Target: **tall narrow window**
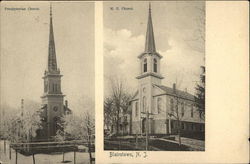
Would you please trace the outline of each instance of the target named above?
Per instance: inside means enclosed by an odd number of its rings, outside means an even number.
[[[157,110],[158,114],[161,113],[162,108],[161,104],[162,106],[162,101],[161,103],[162,100],[160,96],[157,100]]]
[[[143,112],[147,111],[146,110],[146,99],[144,95],[143,100]]]
[[[173,113],[174,109],[173,99],[170,100],[170,105],[171,113]]]
[[[147,72],[147,59],[145,57],[143,64],[143,72]]]
[[[181,115],[183,118],[184,114],[184,103],[182,103],[181,106]]]
[[[193,105],[191,105],[191,116],[193,119]]]
[[[135,115],[137,118],[138,114],[138,102],[135,102]]]
[[[154,72],[157,72],[157,59],[154,58],[154,62],[153,60],[154,64]]]

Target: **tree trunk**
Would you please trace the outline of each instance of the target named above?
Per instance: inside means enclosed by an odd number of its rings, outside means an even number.
[[[179,146],[181,150],[181,135],[180,124],[180,120],[178,120],[178,136]]]
[[[33,164],[35,164],[35,155],[33,153],[32,157],[33,155]]]
[[[16,149],[16,162],[15,160],[16,164],[17,164],[17,159],[19,158],[17,156],[18,154]]]
[[[65,156],[64,151],[62,155],[63,155],[63,161],[61,162],[64,162],[64,156],[65,158],[64,154]]]
[[[90,161],[90,164],[92,164],[92,160],[91,147],[91,135],[90,122],[89,117],[88,120],[88,125],[87,129],[88,137],[88,149]]]
[[[11,147],[9,143],[9,159],[11,159]]]
[[[6,140],[4,138],[4,152],[6,155]]]
[[[115,133],[119,134],[119,112],[120,114],[119,110],[120,110],[118,105],[118,110],[117,114],[118,112],[117,117],[117,126],[116,124],[117,127],[116,128],[117,132]]]
[[[74,149],[74,164],[76,164],[76,151]]]

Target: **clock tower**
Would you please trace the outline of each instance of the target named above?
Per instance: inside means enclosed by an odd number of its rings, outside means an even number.
[[[58,122],[59,124],[60,119],[65,113],[64,105],[63,102],[64,96],[61,91],[61,79],[62,75],[60,74],[60,70],[57,66],[56,54],[54,36],[53,31],[52,14],[52,10],[50,5],[50,24],[49,35],[48,56],[48,62],[47,67],[44,73],[43,79],[44,81],[44,92],[42,97],[42,105],[43,113],[42,111],[43,129],[43,135],[47,136],[47,139],[51,139],[51,136],[55,136],[57,131],[59,128]]]

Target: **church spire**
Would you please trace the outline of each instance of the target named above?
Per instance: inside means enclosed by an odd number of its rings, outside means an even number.
[[[58,70],[57,69],[56,53],[55,48],[54,36],[53,31],[52,13],[52,7],[50,3],[50,25],[49,38],[49,42],[48,57],[48,70],[49,72],[54,71]]]
[[[145,49],[145,53],[156,52],[154,37],[153,27],[151,15],[151,5],[149,2],[149,7],[148,20],[147,29],[146,38]]]

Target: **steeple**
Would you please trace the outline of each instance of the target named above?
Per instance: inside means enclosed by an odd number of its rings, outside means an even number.
[[[160,61],[162,57],[156,50],[154,36],[152,19],[151,14],[151,5],[149,2],[148,16],[148,20],[146,36],[145,48],[144,52],[139,55],[138,57],[140,60],[141,67],[140,68],[140,75],[135,78],[140,79],[144,79],[144,77],[146,77],[150,76],[151,79],[153,79],[154,83],[160,83],[160,79],[164,79],[163,78],[160,73]]]
[[[50,3],[50,25],[49,38],[48,59],[48,72],[58,71],[57,70],[57,65],[56,56],[55,45],[54,38],[53,29],[52,14],[52,7]]]
[[[149,9],[148,18],[147,31],[146,36],[145,49],[145,53],[149,53],[156,52],[155,43],[154,36],[153,27],[151,15],[151,5],[149,2]]]

